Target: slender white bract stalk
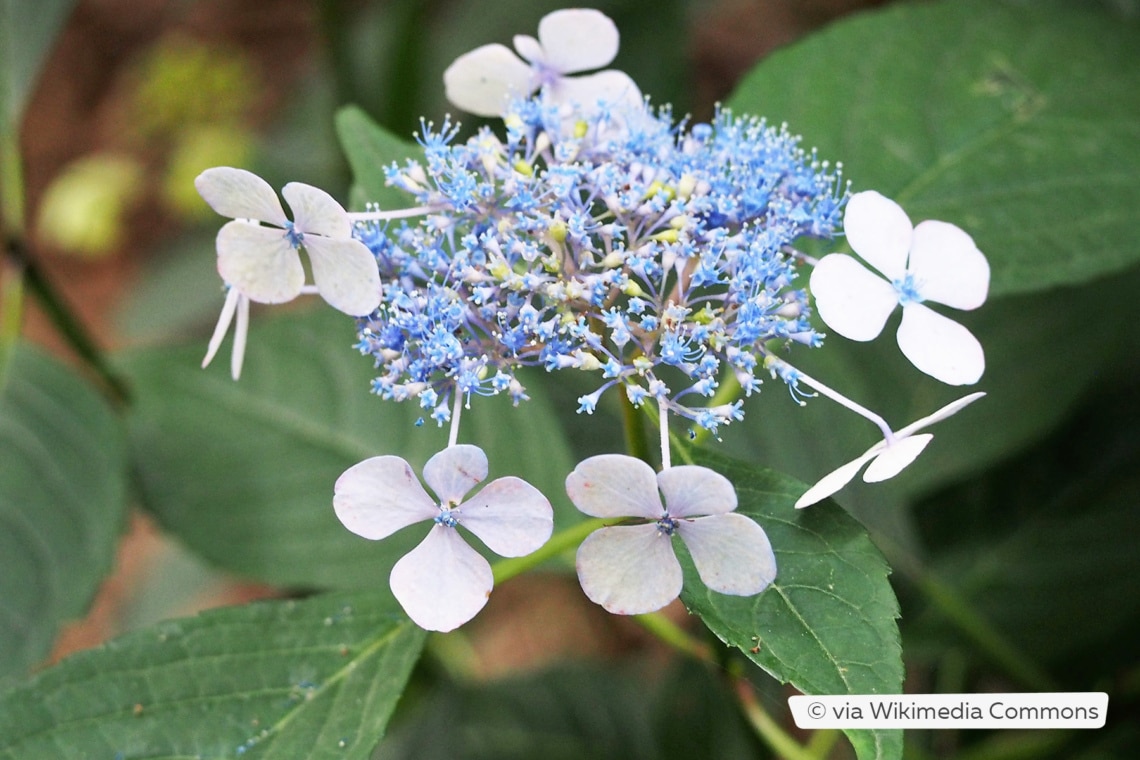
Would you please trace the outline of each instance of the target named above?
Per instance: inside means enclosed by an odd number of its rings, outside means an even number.
[[[463,396],[456,391],[453,407],[449,434],[448,447],[454,447],[457,443],[460,419],[461,417]]]
[[[380,221],[421,216],[431,213],[433,209],[427,206],[418,206],[405,209],[400,209],[384,211],[348,212],[349,218],[354,221]]]
[[[895,435],[885,420],[879,415],[864,407],[813,378],[801,372],[797,368],[796,373],[797,379],[803,382],[824,396],[868,419],[879,427],[883,434],[885,441],[889,444],[894,441]]]
[[[658,400],[659,412],[659,421],[661,444],[661,454],[662,470],[668,470],[671,466],[671,455],[669,441],[668,412],[664,400],[659,398]]]

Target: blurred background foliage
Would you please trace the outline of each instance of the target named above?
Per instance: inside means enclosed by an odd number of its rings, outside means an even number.
[[[24,106],[19,132],[32,256],[100,345],[117,350],[193,339],[170,353],[132,354],[119,365],[140,385],[143,428],[132,431],[134,447],[198,418],[196,409],[146,416],[146,399],[195,366],[221,301],[212,248],[218,221],[192,190],[192,178],[205,167],[230,164],[252,169],[277,186],[293,179],[316,184],[347,200],[352,178],[337,141],[334,113],[352,104],[397,136],[410,138],[422,118],[439,122],[449,110],[442,93],[441,72],[454,57],[479,45],[533,31],[554,0],[81,0],[75,4],[4,0],[5,43],[49,50],[41,71],[6,71],[9,105]],[[994,338],[985,390],[1016,405],[973,409],[947,424],[916,473],[877,490],[856,486],[838,500],[865,523],[894,568],[910,691],[1103,690],[1111,694],[1109,728],[1099,732],[911,732],[906,757],[1014,758],[1133,757],[1140,748],[1140,557],[1134,538],[1140,528],[1140,362],[1135,265],[1125,265],[1078,284],[1054,283],[1024,291],[1012,276],[1000,286],[1010,293],[972,316],[971,328]],[[730,705],[702,673],[682,675],[640,632],[600,614],[556,581],[507,586],[459,644],[474,653],[471,670],[456,673],[445,653],[421,664],[380,757],[529,757],[567,747],[591,748],[568,756],[679,757],[715,746],[715,757],[765,756]],[[876,180],[890,194],[890,167],[878,179],[872,149],[831,127],[853,107],[842,92],[796,90],[796,74],[817,66],[853,66],[877,56],[897,68],[876,38],[833,59],[817,52],[775,60],[767,79],[741,80],[761,57],[841,18],[885,3],[862,0],[612,0],[593,4],[615,19],[623,37],[615,67],[628,71],[652,99],[700,120],[729,95],[801,133],[827,157],[844,159],[859,190]],[[264,570],[288,565],[203,538],[193,551],[159,536],[147,511],[114,511],[98,512],[104,534],[125,525],[123,543],[83,558],[93,574],[117,565],[85,620],[56,635],[61,623],[82,613],[92,589],[61,595],[46,627],[24,647],[5,647],[0,675],[13,674],[133,628],[200,608],[281,593],[295,578]],[[868,431],[843,426],[819,403],[797,410],[778,391],[749,402],[749,423],[726,431],[720,450],[811,480],[869,442]],[[840,349],[818,361],[904,418],[910,409],[934,409],[937,398],[900,398],[886,376],[913,378],[886,337],[857,357]],[[568,444],[552,453],[523,441],[554,472],[621,439],[619,412],[612,403],[591,417],[558,414]],[[118,458],[123,434],[37,353],[22,349],[13,361],[75,404],[62,415],[90,414],[111,426],[92,447]],[[1135,0],[1010,0],[1005,7],[1087,10],[1137,33]],[[1125,167],[1140,155],[1140,90],[1108,103]],[[534,376],[541,404],[571,410],[590,381]],[[70,352],[43,309],[32,307],[24,317],[24,335],[66,357]],[[60,29],[53,41],[13,35],[28,13],[56,14]],[[166,484],[137,471],[134,496],[169,528],[179,517],[146,502]],[[593,661],[633,650],[642,655],[633,669],[601,674]],[[971,225],[921,193],[909,211]],[[881,71],[875,101],[907,113],[908,105]],[[784,718],[781,687],[757,678],[766,707]],[[90,499],[101,508],[122,498],[123,482]],[[1063,93],[1066,73],[1083,61],[1062,56],[1055,61]],[[450,735],[430,731],[440,713],[461,728]],[[1137,198],[1137,176],[1119,180],[1120,197]],[[1017,97],[1017,79],[1002,79],[1002,95]],[[546,743],[529,742],[534,725],[546,726]],[[808,440],[798,431],[821,429],[833,434]],[[271,327],[283,343],[293,338],[288,327]],[[558,615],[559,631],[543,625],[543,615]],[[237,580],[227,570],[273,584]],[[1017,28],[1003,44],[1020,45]]]

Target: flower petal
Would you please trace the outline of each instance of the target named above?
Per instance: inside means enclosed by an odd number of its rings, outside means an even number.
[[[557,102],[574,106],[583,114],[592,114],[600,110],[611,111],[614,118],[620,118],[625,114],[631,113],[640,114],[644,111],[644,103],[641,91],[628,75],[618,70],[606,70],[595,74],[563,78],[554,83],[549,90],[550,95]]]
[[[547,542],[553,530],[553,514],[551,504],[538,489],[517,477],[505,477],[494,480],[473,497],[459,506],[457,517],[459,523],[476,535],[488,548],[503,557],[518,557],[530,554]]]
[[[513,38],[513,44],[518,55],[524,60],[532,64],[542,64],[545,58],[541,44],[537,39],[529,35],[515,35]]]
[[[250,303],[249,298],[239,294],[236,319],[234,338],[231,354],[231,378],[236,381],[240,378],[244,360],[244,356],[247,343],[249,325]]]
[[[273,188],[263,179],[248,171],[230,167],[215,167],[204,171],[195,178],[195,187],[206,202],[220,215],[236,219],[252,219],[284,227],[288,220]]]
[[[863,480],[868,483],[879,482],[893,477],[915,460],[934,437],[930,434],[921,434],[894,440],[895,442],[886,446],[874,459],[864,473]]]
[[[457,58],[443,73],[447,99],[457,107],[479,116],[498,116],[502,114],[510,98],[527,96],[536,88],[532,69],[505,46],[496,43],[479,47]]]
[[[563,74],[597,69],[610,63],[617,54],[619,46],[619,33],[613,21],[597,10],[576,8],[559,10],[549,13],[540,20],[537,34],[543,49],[543,62],[551,68]]]
[[[236,288],[253,301],[272,304],[290,301],[299,294],[304,284],[305,274],[298,254],[282,230],[258,225],[244,220],[235,220],[223,225],[217,236],[217,269],[224,281]]]
[[[458,444],[447,448],[433,455],[425,465],[423,472],[424,480],[436,495],[442,504],[458,505],[472,488],[487,477],[488,469],[488,460],[483,450],[477,446],[465,444]]]
[[[929,220],[915,226],[908,267],[915,280],[916,287],[922,298],[965,310],[977,308],[986,300],[990,276],[990,269],[987,259],[977,248],[971,236],[953,224]]]
[[[679,595],[683,581],[682,571],[671,543],[671,538],[660,531],[655,524],[601,528],[588,536],[578,548],[576,563],[578,577],[586,596],[610,612],[616,614],[641,614],[651,612],[665,606]]]
[[[958,399],[946,405],[935,412],[912,423],[897,432],[900,437],[908,436],[937,422],[953,415],[975,401],[985,396],[986,392],[975,392]]]
[[[315,234],[333,238],[351,238],[352,224],[344,208],[327,192],[313,186],[297,182],[293,182],[283,186],[282,193],[293,214],[296,231],[302,234]]]
[[[844,231],[849,244],[856,253],[892,281],[903,277],[907,268],[907,257],[911,246],[912,226],[908,216],[898,204],[875,191],[864,191],[851,196],[847,204],[844,217]]]
[[[967,328],[921,304],[911,303],[904,307],[902,319],[897,334],[898,344],[904,355],[921,371],[945,383],[952,385],[975,384],[984,372],[985,362],[982,346]]]
[[[225,300],[213,333],[209,341],[207,352],[200,366],[204,369],[211,363],[219,348],[229,327],[233,320],[238,302],[241,297],[240,291],[231,287],[227,291]]]
[[[352,238],[336,239],[307,234],[303,242],[311,262],[314,281],[320,295],[332,306],[342,312],[354,316],[368,316],[378,307],[381,299],[381,282],[375,257],[363,243]]]
[[[453,630],[473,618],[485,605],[493,587],[493,577],[489,563],[465,542],[454,528],[436,525],[419,545],[395,564],[390,575],[390,585],[394,595],[410,618],[423,629],[443,632]]]
[[[580,511],[595,517],[642,517],[654,520],[660,519],[665,514],[659,497],[656,474],[651,467],[639,459],[624,455],[608,454],[591,457],[579,463],[573,472],[566,478],[566,487],[569,498]]]
[[[880,442],[856,459],[843,465],[822,478],[797,499],[794,506],[797,510],[817,503],[839,491],[853,479],[861,467],[877,453],[886,443]]]
[[[741,514],[732,513],[714,515],[677,523],[677,531],[690,553],[702,582],[711,590],[726,594],[749,596],[760,593],[772,583],[776,575],[776,560],[770,543],[763,529],[751,519]]]
[[[409,525],[426,520],[432,520],[439,512],[438,506],[422,487],[408,463],[398,456],[376,456],[355,464],[343,473],[335,483],[333,505],[337,517],[348,530],[365,538],[376,540],[384,538]]]
[[[819,316],[831,329],[843,336],[855,341],[868,341],[878,336],[898,302],[898,297],[893,285],[871,272],[852,257],[842,254],[829,254],[821,259],[810,274],[810,288],[814,296]]]
[[[737,494],[732,484],[726,477],[706,467],[690,465],[682,465],[667,469],[657,474],[657,483],[664,497],[665,509],[670,517],[678,518],[693,517],[731,512],[737,507]]]

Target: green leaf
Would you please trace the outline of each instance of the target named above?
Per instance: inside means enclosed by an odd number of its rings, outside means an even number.
[[[37,663],[48,653],[63,622],[84,613],[104,575],[109,571],[125,515],[126,445],[121,422],[100,395],[68,368],[27,344],[18,344],[0,382],[0,547],[0,675],[19,672]]]
[[[690,560],[684,557],[685,583],[682,599],[722,641],[738,649],[779,681],[791,684],[805,694],[890,694],[902,692],[903,667],[897,622],[898,604],[887,578],[890,569],[861,526],[833,504],[827,502],[799,511],[791,506],[805,487],[791,478],[703,452],[695,452],[696,463],[715,468],[733,482],[739,498],[738,512],[756,520],[765,529],[777,557],[777,580],[757,597],[735,597],[708,591],[700,582]],[[860,760],[902,757],[901,730],[847,730]]]
[[[74,0],[42,0],[33,4],[19,0],[0,0],[0,112],[0,118],[11,124],[17,123],[45,60],[59,31],[74,5]]]
[[[343,149],[351,167],[355,182],[353,193],[354,207],[362,207],[364,202],[378,203],[381,209],[403,208],[413,205],[411,197],[405,192],[386,184],[384,170],[394,162],[400,162],[419,153],[417,146],[400,139],[378,125],[361,109],[355,106],[346,106],[337,111],[335,118],[336,130]]]
[[[0,758],[11,760],[54,758],[201,757],[245,757],[268,760],[288,758],[366,760],[380,738],[422,647],[424,633],[399,612],[394,600],[371,594],[323,596],[302,602],[274,601],[208,612],[195,618],[175,620],[123,636],[99,648],[78,654],[0,696]]]
[[[131,447],[145,506],[190,548],[217,565],[273,584],[325,588],[369,588],[386,579],[392,564],[422,538],[427,528],[417,525],[381,542],[369,541],[347,532],[332,511],[333,485],[342,472],[358,461],[381,454],[396,454],[420,468],[428,457],[446,446],[447,432],[429,420],[420,428],[414,422],[428,413],[413,402],[386,402],[368,392],[375,373],[371,360],[355,351],[355,321],[327,309],[265,320],[255,313],[241,381],[232,381],[224,357],[205,371],[198,369],[205,343],[139,351],[125,357],[124,364],[136,391],[130,422]],[[518,474],[551,498],[560,527],[583,519],[564,497],[564,478],[573,466],[557,420],[535,387],[530,388],[532,399],[513,409],[507,397],[475,398],[463,415],[460,440],[475,442],[487,452],[493,477]]]
[[[881,11],[853,16],[764,61],[741,84],[728,104],[737,111],[762,113],[776,122],[786,121],[826,158],[842,161],[855,190],[874,188],[899,201],[915,221],[932,218],[953,222],[971,233],[992,264],[992,296],[1089,281],[1140,263],[1140,247],[1135,245],[1134,215],[1140,204],[1140,97],[1140,23],[1091,9],[1040,3],[945,0],[941,2],[893,4]]]

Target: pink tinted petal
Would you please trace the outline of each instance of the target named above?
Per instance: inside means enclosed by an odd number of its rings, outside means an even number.
[[[220,215],[236,219],[243,218],[261,221],[284,227],[287,218],[273,189],[265,180],[248,171],[229,167],[216,167],[203,171],[195,180],[195,187],[206,202]]]
[[[658,530],[655,524],[601,528],[588,536],[578,548],[576,564],[579,579],[585,595],[611,613],[628,615],[648,613],[665,606],[679,595],[683,580],[681,567],[675,556],[670,537]]]
[[[668,468],[657,474],[657,483],[664,497],[666,512],[673,518],[693,517],[731,512],[737,507],[737,496],[733,485],[726,477],[706,467],[687,465]]]
[[[963,310],[977,309],[986,300],[991,270],[985,256],[977,248],[972,238],[955,225],[938,221],[924,221],[915,227],[908,268],[914,279],[917,290],[922,298]]]
[[[921,371],[949,385],[961,385],[977,383],[983,373],[985,365],[984,353],[981,344],[966,328],[921,304],[911,303],[904,307],[902,319],[897,334],[898,344],[904,355]]]
[[[597,69],[610,63],[617,54],[619,46],[619,33],[613,21],[597,10],[576,8],[555,11],[543,17],[539,23],[538,36],[542,46],[544,63],[551,68],[563,74]]]
[[[326,191],[303,183],[293,182],[284,186],[282,193],[293,214],[295,227],[297,231],[303,234],[314,234],[334,238],[349,238],[351,234],[351,223],[344,208]]]
[[[342,312],[354,316],[365,316],[371,313],[378,307],[381,297],[381,283],[375,257],[363,243],[352,238],[334,239],[308,234],[303,241],[312,266],[314,282],[320,295],[332,306]]]
[[[600,109],[615,111],[614,116],[619,118],[624,112],[643,113],[644,103],[640,90],[630,77],[623,72],[615,70],[607,70],[595,74],[562,78],[550,88],[550,93],[557,102],[575,106],[584,114],[591,114]]]
[[[595,517],[642,517],[655,520],[665,516],[658,492],[657,480],[653,469],[641,460],[625,455],[609,454],[591,457],[581,462],[567,478],[566,487],[569,498],[580,511]]]
[[[864,473],[863,480],[868,483],[879,482],[894,477],[916,459],[933,438],[932,434],[921,434],[900,439],[885,447],[874,459]]]
[[[492,571],[488,562],[466,543],[454,528],[436,525],[419,545],[395,564],[390,575],[390,585],[394,595],[410,618],[423,629],[443,632],[453,630],[473,618],[485,605],[493,587]]]
[[[898,204],[875,191],[867,191],[853,194],[847,204],[844,217],[844,232],[852,249],[891,281],[902,278],[907,268],[907,256],[911,246],[912,226],[908,216]]]
[[[726,594],[749,596],[760,593],[772,583],[776,575],[776,560],[770,543],[763,529],[752,520],[742,514],[730,513],[677,522],[677,531],[690,553],[702,582],[711,590]]]
[[[440,512],[438,506],[424,490],[407,462],[397,456],[380,456],[370,458],[354,465],[344,472],[335,483],[333,504],[336,515],[348,530],[365,538],[376,540],[386,537],[402,528],[420,521],[431,520]]]
[[[553,529],[553,512],[549,502],[537,488],[516,477],[504,477],[491,482],[473,497],[459,506],[456,516],[460,524],[471,531],[490,549],[501,556],[508,557],[524,556],[535,551],[549,539]]]
[[[443,504],[458,505],[472,488],[487,477],[488,469],[488,460],[482,449],[473,445],[461,444],[446,448],[432,456],[425,465],[423,472],[424,480]]]
[[[501,43],[483,46],[461,56],[454,61],[443,74],[447,99],[457,107],[479,116],[498,116],[502,114],[510,98],[528,96],[535,88],[532,69]]]
[[[853,479],[863,465],[874,456],[874,454],[886,444],[880,442],[856,459],[843,465],[822,478],[807,491],[795,502],[794,507],[800,509],[817,503],[839,491]]]
[[[518,55],[528,62],[534,64],[542,64],[544,61],[544,53],[540,42],[532,36],[526,35],[515,35],[513,39],[513,43]]]
[[[817,312],[826,325],[840,335],[856,341],[868,341],[878,336],[898,302],[897,292],[891,284],[871,272],[853,258],[844,254],[831,254],[822,258],[814,268],[810,277],[810,288],[815,298]]]
[[[217,267],[222,279],[253,301],[272,304],[290,301],[299,294],[304,283],[305,275],[298,253],[289,242],[284,232],[276,228],[261,226],[241,219],[224,224],[217,236]]]
[[[908,436],[937,422],[953,415],[970,404],[986,395],[986,392],[975,392],[958,399],[946,405],[935,412],[912,423],[897,432],[900,437]]]

